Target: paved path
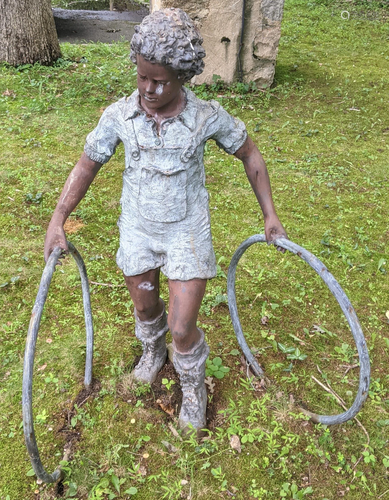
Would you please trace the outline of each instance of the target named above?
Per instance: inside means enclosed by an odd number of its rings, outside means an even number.
[[[108,43],[121,40],[121,39],[130,40],[134,32],[134,26],[142,21],[143,17],[149,13],[146,7],[137,7],[136,10],[120,12],[114,11],[64,10],[66,9],[53,8],[53,12],[58,36],[60,42],[80,43],[85,42],[99,42]]]

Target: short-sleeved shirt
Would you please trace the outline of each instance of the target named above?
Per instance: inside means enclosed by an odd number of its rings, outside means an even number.
[[[200,100],[189,90],[183,87],[186,103],[184,110],[177,116],[163,120],[158,134],[155,119],[147,114],[140,105],[138,90],[108,107],[104,112],[97,126],[87,137],[84,151],[90,159],[103,164],[109,160],[120,142],[125,146],[125,169],[123,175],[123,189],[121,199],[121,215],[118,222],[120,233],[120,245],[117,255],[117,263],[126,276],[138,275],[152,269],[160,268],[169,279],[186,281],[195,278],[207,279],[216,276],[216,266],[211,234],[207,191],[205,187],[205,174],[203,161],[204,147],[207,140],[212,139],[228,153],[233,154],[245,143],[247,134],[244,123],[226,112],[218,102]]]

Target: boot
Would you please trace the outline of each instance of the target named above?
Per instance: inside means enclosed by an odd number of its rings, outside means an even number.
[[[200,430],[206,427],[206,416],[207,394],[205,384],[205,366],[206,360],[209,354],[209,347],[205,341],[203,331],[199,330],[201,337],[199,341],[190,352],[184,354],[174,351],[173,362],[175,368],[180,377],[180,381],[183,395],[181,410],[179,416],[179,427],[185,432],[191,432],[188,424],[192,425],[198,436],[200,435]]]
[[[155,380],[159,371],[165,363],[167,355],[167,351],[165,338],[168,330],[167,319],[164,304],[163,305],[163,310],[160,316],[151,321],[141,321],[138,317],[135,309],[135,336],[141,341],[143,348],[143,354],[139,362],[132,373],[135,380],[144,383],[152,384]]]

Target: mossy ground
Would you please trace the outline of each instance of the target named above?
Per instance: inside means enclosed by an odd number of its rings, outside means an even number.
[[[54,275],[40,328],[34,371],[34,413],[36,433],[43,463],[50,473],[63,457],[65,444],[72,442],[72,461],[64,465],[65,481],[59,487],[38,485],[30,470],[21,424],[21,383],[24,345],[31,312],[43,268],[42,250],[45,230],[66,177],[81,153],[85,136],[95,125],[103,108],[134,89],[134,69],[128,59],[128,44],[62,45],[63,57],[54,67],[1,67],[0,124],[2,151],[0,170],[1,211],[0,216],[1,354],[0,381],[0,499],[109,498],[277,499],[282,498],[386,498],[389,494],[388,476],[389,380],[388,370],[389,250],[388,244],[389,30],[385,2],[353,3],[286,0],[275,85],[271,90],[251,92],[244,84],[228,90],[219,85],[195,90],[200,97],[217,98],[233,114],[243,119],[267,161],[278,213],[292,240],[316,254],[335,276],[353,303],[367,340],[372,364],[372,382],[368,400],[356,421],[335,427],[315,426],[300,414],[300,404],[316,412],[330,414],[342,411],[337,402],[312,379],[312,375],[338,392],[349,407],[358,388],[358,360],[349,328],[334,298],[313,271],[298,258],[262,244],[250,249],[242,259],[238,269],[237,296],[243,329],[249,344],[256,352],[272,384],[267,389],[247,381],[226,305],[226,273],[229,260],[237,246],[251,234],[263,232],[261,213],[239,162],[208,144],[205,158],[215,248],[220,267],[218,277],[209,283],[199,319],[211,348],[211,359],[218,356],[230,370],[216,385],[210,397],[210,438],[199,444],[192,440],[182,441],[171,430],[175,423],[178,379],[167,365],[165,377],[176,382],[169,391],[158,381],[151,391],[129,386],[126,377],[141,349],[133,334],[132,304],[114,260],[118,242],[117,225],[124,153],[122,148],[102,170],[68,224],[69,237],[87,262],[90,285],[96,335],[94,377],[101,384],[94,394],[80,401],[85,355],[85,337],[79,279],[75,265],[69,257]],[[241,454],[230,447],[230,436],[238,434],[242,445]],[[292,355],[306,359],[291,360],[280,345],[293,349]],[[168,299],[165,279],[161,294]]]

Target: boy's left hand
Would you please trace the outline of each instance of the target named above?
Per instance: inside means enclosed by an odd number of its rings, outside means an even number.
[[[284,238],[288,239],[287,234],[280,221],[276,215],[268,217],[265,221],[265,234],[267,243],[269,244],[273,243],[276,239],[280,238]],[[286,250],[279,246],[276,246],[277,250],[285,253]]]

